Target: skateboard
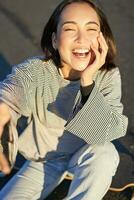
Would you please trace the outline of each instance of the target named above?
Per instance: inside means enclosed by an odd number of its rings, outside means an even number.
[[[113,185],[112,183],[112,186],[108,189],[111,191],[116,192],[120,192],[130,187],[134,187],[134,181],[132,180],[133,181],[129,180],[131,181],[125,182],[123,185],[123,183],[119,185],[120,184],[116,185]],[[64,178],[67,180],[68,180],[72,181],[73,177],[69,175],[68,175]]]

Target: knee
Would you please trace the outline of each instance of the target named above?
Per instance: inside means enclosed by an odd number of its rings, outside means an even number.
[[[95,145],[97,146],[93,148],[93,150],[96,162],[96,165],[100,167],[98,168],[102,168],[102,170],[104,170],[110,173],[112,173],[112,176],[116,174],[115,173],[119,164],[120,158],[119,160],[119,155],[114,145],[110,142],[108,143],[103,144],[105,145]]]

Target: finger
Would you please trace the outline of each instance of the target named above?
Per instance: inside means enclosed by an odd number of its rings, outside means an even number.
[[[108,47],[105,41],[100,37],[98,37],[99,49],[99,50],[103,57],[106,57],[108,51]]]
[[[98,37],[98,42],[100,45],[101,51],[98,47],[97,49],[92,43],[92,46],[91,46],[94,52],[95,52],[96,58],[94,64],[98,65],[98,67],[96,68],[100,69],[105,63],[107,53],[107,49],[106,51],[105,46],[102,41],[100,37]]]
[[[100,49],[101,57],[101,61],[103,65],[105,62],[106,56],[108,51],[108,47],[105,41],[105,40],[102,39],[102,37],[98,37],[98,41],[100,45],[101,51]]]
[[[0,153],[0,170],[5,174],[9,174],[11,171],[9,164],[5,156],[1,151]]]
[[[3,130],[3,126],[0,125],[0,139],[2,136]]]
[[[102,32],[100,32],[100,38],[102,42],[102,44],[106,47],[104,48],[108,49],[108,46],[106,41],[104,37]]]
[[[99,52],[102,54],[106,55],[108,51],[108,49],[105,45],[100,38],[98,38],[99,46]]]
[[[95,47],[93,43],[91,43],[91,48],[94,52],[97,57],[101,56],[100,55],[100,51],[99,53],[98,48]]]
[[[92,63],[95,64],[97,67],[98,69],[100,66],[100,53],[97,48],[93,45],[93,42],[91,45],[91,49],[94,51],[96,58],[94,62]]]

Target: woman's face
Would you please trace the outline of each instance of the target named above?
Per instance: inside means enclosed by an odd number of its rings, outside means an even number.
[[[95,57],[94,53],[90,47],[92,42],[97,49],[99,47],[97,37],[99,36],[100,28],[100,23],[97,14],[94,9],[90,7],[87,3],[73,3],[65,7],[61,14],[59,23],[57,29],[57,33],[52,35],[52,40],[54,48],[58,50],[60,56],[62,67],[69,69],[78,71],[82,71],[91,63],[92,63],[95,58]]]

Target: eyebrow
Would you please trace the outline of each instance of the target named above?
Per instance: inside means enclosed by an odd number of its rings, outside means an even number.
[[[76,26],[77,23],[73,21],[66,21],[62,23],[62,27],[63,26],[66,24],[75,24]],[[98,26],[99,28],[99,24],[97,22],[93,21],[90,21],[85,24],[87,25],[94,24]]]

